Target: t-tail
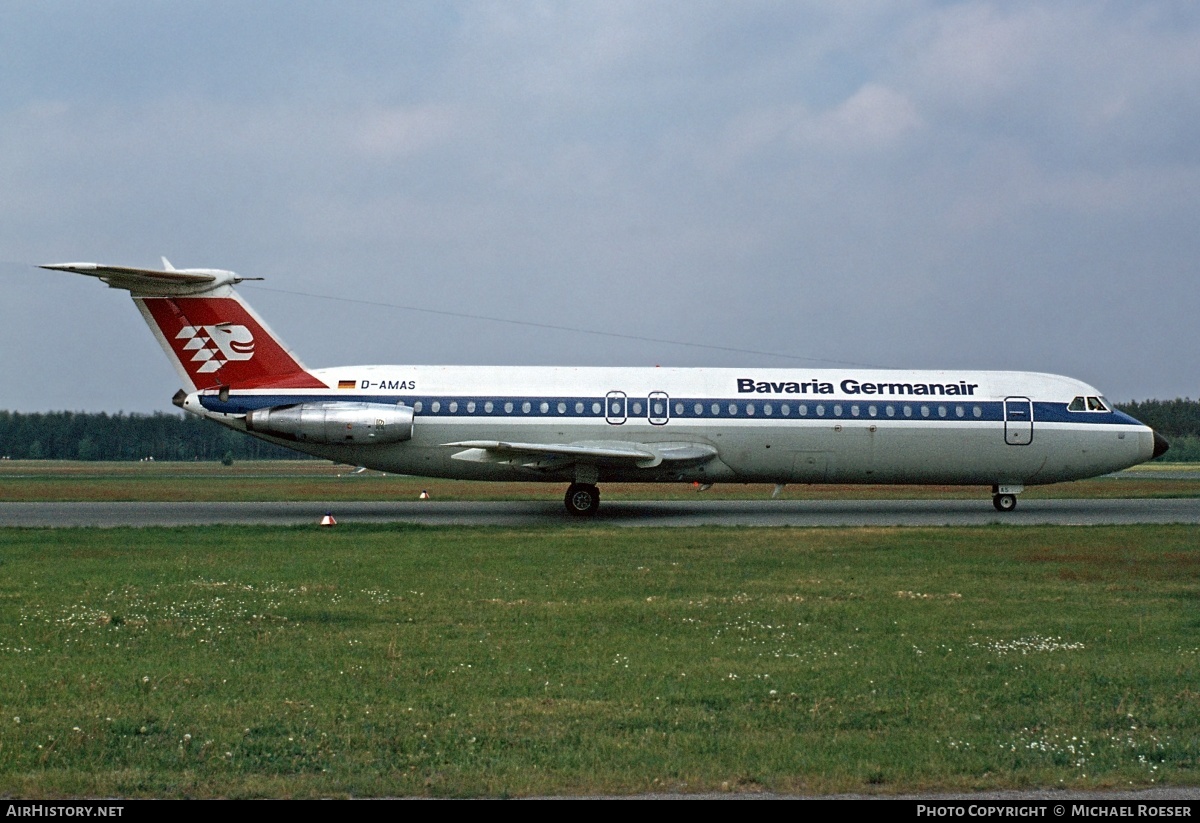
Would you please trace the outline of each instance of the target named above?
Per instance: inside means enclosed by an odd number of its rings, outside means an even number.
[[[175,269],[164,256],[162,270],[83,263],[47,264],[40,268],[72,272],[98,278],[111,287],[129,291],[135,303],[184,382],[187,391],[260,388],[324,388],[325,384],[315,378],[232,287],[246,279],[230,271],[214,269]]]

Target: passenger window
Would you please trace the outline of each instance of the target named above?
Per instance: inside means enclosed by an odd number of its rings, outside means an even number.
[[[746,404],[746,411],[747,415],[752,416],[755,414],[755,406],[752,404]]]
[[[944,418],[947,416],[947,408],[943,405],[938,405],[938,416]]]
[[[452,413],[457,413],[458,409],[458,401],[452,401],[449,406],[449,411]]]
[[[734,403],[730,403],[728,409],[730,415],[736,415],[737,411],[737,405]]]
[[[543,400],[540,404],[539,409],[540,413],[544,414],[548,413],[549,409],[549,403]]]
[[[926,418],[930,416],[930,410],[928,406],[923,405],[920,409],[922,417],[926,417]]]
[[[511,414],[514,408],[514,404],[510,401],[504,404],[504,409],[505,413]]]
[[[877,407],[874,405],[870,405],[868,408],[868,413],[870,417],[877,417]]]
[[[982,418],[982,407],[976,404],[973,408],[973,416],[976,418]]]
[[[903,405],[903,413],[905,417],[912,417],[912,407],[908,405]]]
[[[484,406],[485,412],[489,414],[494,411],[494,405],[492,401],[487,401]]]
[[[711,412],[713,416],[718,416],[720,412],[720,407],[718,403],[713,403],[711,406]]]
[[[423,410],[423,405],[422,401],[416,401],[413,405],[414,412],[419,413]]]
[[[701,416],[703,413],[703,405],[700,403],[695,403],[693,411],[696,416]]]
[[[895,417],[895,407],[890,404],[886,406],[885,410],[888,417]]]
[[[632,404],[633,414],[636,416],[640,416],[642,413],[642,406],[640,402],[636,401]]]
[[[833,412],[835,416],[842,416],[842,406],[839,404],[835,404],[833,407]]]
[[[528,401],[524,401],[522,405],[522,412],[528,414],[531,409],[531,403]]]
[[[476,401],[469,401],[467,405],[467,409],[468,413],[474,414],[476,410]]]
[[[816,412],[817,416],[824,416],[825,412],[825,408],[823,404],[818,404],[816,407]]]
[[[441,405],[439,401],[433,401],[431,404],[431,410],[434,414],[440,412]]]
[[[560,414],[565,414],[567,406],[565,402],[560,401],[557,405],[557,412]]]
[[[963,406],[957,405],[955,409],[956,416],[959,418],[963,418],[965,415],[965,410]]]
[[[599,415],[601,412],[601,403],[598,401],[592,403],[592,413],[595,415]]]
[[[683,416],[685,407],[683,403],[676,403],[675,408],[675,414],[678,416]]]
[[[853,404],[850,409],[852,416],[857,417],[860,415],[860,410],[858,404]]]
[[[780,409],[782,416],[790,416],[790,408],[789,404],[782,404]]]

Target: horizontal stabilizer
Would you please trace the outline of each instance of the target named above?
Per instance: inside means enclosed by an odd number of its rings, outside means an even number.
[[[453,455],[453,459],[477,462],[512,463],[532,468],[558,468],[571,463],[633,463],[640,468],[653,468],[665,462],[676,464],[705,462],[718,454],[716,448],[710,445],[697,443],[642,443],[623,441],[586,441],[568,444],[526,443],[495,441],[461,441],[442,445],[465,449]]]
[[[193,294],[255,278],[244,278],[231,271],[215,269],[177,269],[170,267],[163,270],[108,265],[85,262],[40,265],[44,269],[70,272],[96,277],[111,287],[122,289],[138,294],[173,295]],[[164,264],[169,265],[164,257]]]

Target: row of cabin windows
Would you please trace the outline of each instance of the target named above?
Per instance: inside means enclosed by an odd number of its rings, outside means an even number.
[[[950,405],[870,404],[819,403],[811,405],[803,403],[794,407],[797,416],[869,417],[874,418],[881,416],[911,418],[915,416],[947,418],[952,414],[957,418],[966,418],[969,408],[961,404]],[[793,408],[792,404],[753,403],[713,402],[706,407],[704,403],[695,402],[691,410],[694,417],[747,416],[772,416],[776,414],[786,417],[792,416]],[[471,400],[461,404],[457,401],[450,401],[445,407],[452,415],[464,408],[467,414],[475,414],[481,407],[484,414],[493,414],[499,409],[504,414],[531,414],[535,407],[532,401],[494,403],[489,400],[481,403]],[[536,407],[539,415],[551,414],[551,407],[559,416],[567,413],[569,404],[565,401],[539,401]],[[651,417],[665,419],[667,410],[666,400],[655,400],[649,403]],[[625,417],[624,402],[616,400],[610,403],[609,417]],[[641,400],[629,400],[629,416],[642,417],[644,407]],[[574,401],[573,408],[575,415],[584,415],[589,409],[589,404],[582,401]],[[688,411],[685,403],[677,401],[674,405],[675,417],[683,417]],[[590,405],[590,414],[598,416],[604,411],[601,401],[592,401]],[[429,403],[430,412],[437,414],[443,410],[442,401],[435,400]],[[970,414],[975,418],[982,418],[983,412],[981,405],[971,405]],[[424,402],[417,400],[412,407],[417,414],[424,410]]]
[[[481,403],[472,400],[461,404],[457,401],[450,401],[445,408],[452,414],[459,413],[461,407],[467,414],[475,414],[480,409],[487,414],[495,413],[500,408],[504,414],[513,414],[518,408],[516,403],[509,401],[499,404],[489,400]],[[529,414],[533,412],[533,402],[524,400],[519,406],[521,414]],[[544,415],[550,413],[551,403],[547,401],[541,401],[538,405],[538,412]],[[555,405],[555,409],[559,415],[567,414],[568,404],[559,400]],[[574,405],[575,415],[583,415],[587,407],[583,401],[577,401]],[[591,415],[600,415],[603,409],[602,404],[597,400],[591,404]],[[435,414],[441,412],[443,407],[441,401],[434,400],[430,404],[430,411]],[[413,410],[417,413],[422,413],[425,404],[420,400],[413,402]]]
[[[941,403],[935,407],[927,405],[916,406],[905,404],[899,406],[891,404],[885,406],[835,403],[828,405],[819,403],[812,406],[800,404],[795,407],[797,415],[803,417],[813,416],[822,417],[828,415],[836,417],[848,416],[855,417],[865,416],[875,418],[881,415],[892,418],[899,415],[909,419],[917,415],[926,419],[934,415],[946,419],[951,413],[958,418],[966,418],[968,408],[963,405],[948,406]],[[714,402],[708,408],[709,416],[736,416],[743,413],[747,416],[755,416],[760,408],[763,416],[771,416],[776,412],[772,403],[757,404],[753,403],[740,404],[731,402],[727,406]],[[781,416],[792,416],[792,405],[785,403],[779,406],[778,410]],[[693,405],[694,416],[705,416],[705,405],[698,402]],[[982,406],[973,405],[970,412],[974,418],[981,418],[983,414]],[[677,403],[675,407],[676,416],[682,416],[685,412],[685,404]]]

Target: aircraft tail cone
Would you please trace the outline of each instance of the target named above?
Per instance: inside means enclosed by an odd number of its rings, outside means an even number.
[[[325,527],[331,527],[337,524],[336,520],[331,513],[326,513],[320,522],[320,526]]]

